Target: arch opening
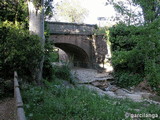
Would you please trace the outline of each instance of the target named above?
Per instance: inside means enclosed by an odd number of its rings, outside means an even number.
[[[66,43],[55,43],[55,45],[54,43],[55,47],[57,47],[61,49],[67,54],[69,58],[69,62],[73,64],[73,66],[78,67],[82,67],[84,68],[89,67],[89,58],[86,52],[81,48],[75,45]]]

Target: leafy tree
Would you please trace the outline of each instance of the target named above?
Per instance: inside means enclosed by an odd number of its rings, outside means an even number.
[[[128,22],[129,23],[130,23],[134,21],[138,21],[136,20],[143,22],[143,20],[141,16],[143,15],[144,21],[146,23],[150,23],[154,21],[155,19],[159,18],[160,14],[160,1],[158,0],[124,0],[126,1],[118,0],[107,0],[107,4],[112,4],[117,11],[121,14],[121,16],[117,18],[123,18],[122,14],[123,15],[126,15],[124,16]],[[140,6],[141,10],[142,8],[142,14],[141,12],[135,13],[135,12],[137,8],[133,9],[131,8],[134,8],[130,6]],[[125,20],[124,18],[123,20]]]
[[[52,7],[50,3],[51,2],[53,1],[51,0],[27,0],[28,4],[29,14],[29,32],[30,30],[31,34],[35,34],[39,36],[40,37],[40,41],[43,49],[44,49],[45,42],[44,27],[44,23],[45,15],[49,17],[53,16],[52,15],[51,13],[52,11]],[[36,73],[35,76],[36,76],[35,80],[36,79],[38,84],[42,84],[41,83],[43,72],[43,66],[44,60],[44,56],[42,56],[40,63],[39,61],[39,66],[35,69]]]
[[[133,0],[134,3],[140,5],[143,11],[143,15],[146,23],[151,23],[152,22],[160,16],[160,1],[158,0]]]
[[[113,5],[114,9],[119,13],[117,13],[115,18],[113,19],[116,21],[124,22],[125,24],[130,25],[134,25],[132,24],[136,25],[136,24],[138,25],[143,23],[142,11],[141,13],[139,5],[134,3],[134,2],[131,1],[133,0],[124,0],[126,1],[118,0],[119,1],[115,0],[107,0],[106,5],[110,4]]]
[[[45,0],[44,7],[45,19],[51,19],[49,18],[53,17],[54,7],[52,3],[53,3],[53,0]]]
[[[25,27],[27,27],[28,17],[28,12],[27,5],[25,1],[26,0],[1,0],[0,5],[0,16],[1,14],[0,19],[0,21],[7,21],[5,20],[10,21],[15,23],[19,22],[23,22],[25,23]]]
[[[40,37],[40,41],[43,49],[44,47],[45,42],[44,29],[44,0],[28,0],[29,17],[29,32],[30,30],[31,34],[35,34],[39,36]],[[39,61],[39,65],[35,70],[36,72],[35,76],[38,84],[41,84],[42,76],[43,68],[44,56],[42,56],[40,63]]]
[[[125,87],[136,85],[140,82],[144,80],[147,80],[151,87],[155,90],[160,93],[160,75],[158,71],[160,70],[160,64],[159,66],[160,60],[160,52],[159,54],[160,49],[160,45],[159,41],[160,37],[159,30],[159,25],[160,19],[158,19],[148,25],[135,27],[136,26],[128,26],[124,24],[119,24],[110,28],[110,40],[112,44],[112,61],[115,71],[115,77],[116,81],[120,86]]]
[[[24,29],[28,28],[28,17],[29,19],[29,27],[30,33],[38,35],[41,39],[40,40],[42,47],[43,48],[45,40],[44,35],[44,0],[1,0],[0,5],[0,6],[2,9],[0,11],[1,16],[0,19],[2,25],[3,23],[3,21],[10,21],[15,23],[13,24],[12,22],[12,25],[16,27],[18,29]],[[39,67],[35,67],[37,68],[33,70],[37,71],[36,72],[34,76],[38,83],[40,83],[41,78],[42,80],[42,75],[43,61],[44,57],[41,56],[41,61],[42,62],[36,61],[39,62]],[[50,12],[49,8],[51,7],[49,3],[52,1],[50,0],[45,0],[45,10],[47,17],[50,13]],[[14,37],[13,40],[15,40]],[[28,2],[28,7],[27,5]],[[29,17],[28,15],[29,12]],[[9,32],[11,31],[6,31]],[[7,25],[6,23],[5,25]],[[7,32],[6,34],[8,34]],[[39,59],[38,57],[37,59]],[[23,24],[24,23],[26,24]],[[4,43],[5,45],[5,42]],[[38,54],[38,51],[37,52]]]
[[[88,13],[88,11],[80,5],[80,3],[76,0],[65,0],[64,2],[63,0],[61,4],[60,2],[57,6],[57,9],[56,10],[58,15],[62,17],[62,19],[63,19],[68,22],[73,22],[82,23],[87,15]]]
[[[0,54],[1,52],[0,59],[1,67],[0,74],[1,78],[5,79],[10,78],[8,79],[13,78],[13,73],[15,70],[18,71],[19,75],[24,77],[29,76],[32,78],[29,80],[33,80],[34,76],[34,68],[36,68],[41,57],[43,55],[42,52],[41,46],[38,37],[34,35],[30,35],[28,30],[23,30],[25,29],[20,27],[21,25],[19,24],[18,26],[13,24],[12,22],[3,22],[0,26]]]

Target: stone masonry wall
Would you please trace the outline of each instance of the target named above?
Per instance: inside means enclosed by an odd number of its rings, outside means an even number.
[[[104,63],[105,58],[108,53],[107,48],[106,41],[104,37],[104,35],[94,35],[94,31],[96,30],[96,25],[84,24],[69,23],[57,22],[48,22],[48,24],[50,31],[51,34],[50,39],[55,45],[56,46],[60,48],[70,55],[74,56],[75,61],[88,64],[87,66],[92,66],[93,68],[98,65],[102,63]]]
[[[96,63],[100,64],[104,62],[105,58],[105,57],[108,53],[106,42],[104,35],[94,35],[93,38],[93,42],[95,57]]]
[[[58,22],[49,22],[47,23],[50,30],[50,33],[53,34],[76,34],[81,35],[79,34],[84,35],[93,35],[94,33],[95,28],[96,30],[96,25],[86,24],[69,23]]]

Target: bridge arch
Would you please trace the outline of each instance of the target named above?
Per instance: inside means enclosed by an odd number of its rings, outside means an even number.
[[[79,63],[81,67],[84,67],[93,68],[102,61],[105,61],[102,59],[101,61],[101,58],[106,58],[104,57],[107,53],[107,47],[105,42],[103,38],[104,38],[103,35],[98,36],[94,34],[94,32],[97,28],[96,25],[84,24],[69,23],[55,22],[47,22],[49,30],[50,30],[50,36],[49,38],[50,42],[56,44],[54,45],[60,48],[67,53],[70,58],[74,58],[73,62],[74,64]]]
[[[76,45],[68,43],[54,43],[55,47],[57,47],[63,50],[68,55],[69,59],[73,64],[74,66],[83,67],[88,67],[89,65],[89,57],[88,55],[83,49]]]

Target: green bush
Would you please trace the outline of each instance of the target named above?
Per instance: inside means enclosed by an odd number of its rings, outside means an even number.
[[[50,61],[53,62],[58,62],[59,58],[59,56],[57,52],[56,51],[52,51],[50,54]]]
[[[127,26],[124,24],[119,24],[110,28],[110,36],[109,36],[112,46],[112,61],[115,71],[116,80],[121,86],[126,87],[136,84],[144,79],[148,79],[147,80],[153,88],[159,90],[158,86],[160,85],[160,75],[158,71],[160,70],[160,52],[159,54],[160,48],[160,36],[159,32],[160,24],[160,20],[158,20],[146,26],[137,26],[139,27],[133,26]],[[133,84],[132,80],[136,82]],[[125,80],[125,83],[121,82]],[[141,78],[142,76],[143,78],[142,80]]]
[[[57,62],[58,60],[58,56],[59,56],[57,52],[55,51],[54,47],[55,46],[51,44],[48,39],[49,37],[49,35],[46,36],[45,49],[45,55],[44,59],[43,74],[43,78],[49,80],[50,81],[54,79],[54,70],[52,64],[52,62]],[[47,34],[50,34],[48,33],[50,32],[46,31]]]
[[[65,65],[61,66],[55,66],[53,67],[54,71],[54,73],[55,77],[61,79],[69,81],[70,83],[74,83],[73,80],[71,73],[71,71],[68,65]]]
[[[19,76],[26,76],[30,77],[30,80],[32,80],[35,69],[37,67],[40,60],[43,54],[40,42],[38,36],[32,35],[30,35],[29,31],[21,29],[21,27],[17,26],[16,27],[13,23],[7,22],[5,22],[0,25],[0,54],[1,52],[0,58],[1,68],[0,73],[0,77],[4,79],[13,78],[13,72],[16,71],[18,72]]]
[[[54,70],[50,61],[46,58],[45,58],[43,66],[43,79],[50,81],[54,79]]]
[[[123,87],[129,87],[127,88],[134,86],[135,86],[143,80],[143,79],[140,75],[135,73],[134,75],[133,73],[126,71],[122,71],[120,72],[116,72],[114,75],[114,76],[116,80],[117,81],[115,81],[118,86]]]

